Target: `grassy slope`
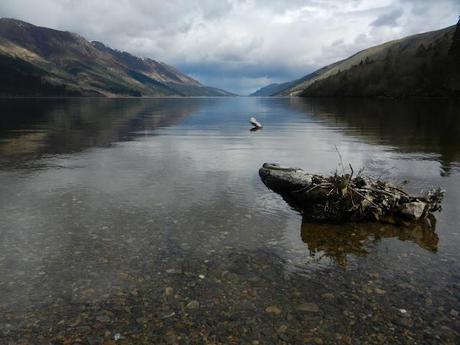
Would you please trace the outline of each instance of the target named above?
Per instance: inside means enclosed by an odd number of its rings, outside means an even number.
[[[306,85],[317,78],[324,74],[331,69],[334,68],[337,63],[324,67],[305,76],[301,78],[297,79],[293,81],[276,84],[271,84],[258,90],[249,96],[283,96],[288,95],[289,90],[302,90],[302,85]]]
[[[268,85],[259,89],[253,93],[248,96],[260,97],[264,97],[276,95],[278,93],[284,90],[288,87],[290,83],[288,82],[286,83],[276,83]]]
[[[99,96],[97,92],[83,89],[69,85],[64,81],[55,75],[47,71],[16,57],[4,56],[0,55],[0,96],[89,96]]]
[[[384,96],[395,97],[418,96],[456,96],[459,89],[459,69],[453,56],[449,54],[456,28],[453,26],[445,29],[412,36],[382,44],[362,51],[346,59],[325,67],[297,81],[282,91],[277,95],[330,96]]]

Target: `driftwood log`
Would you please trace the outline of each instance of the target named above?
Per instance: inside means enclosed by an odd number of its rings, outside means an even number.
[[[430,222],[432,213],[440,210],[444,192],[440,189],[431,190],[423,196],[411,196],[402,189],[387,182],[363,176],[353,176],[353,170],[350,165],[351,174],[335,175],[327,177],[307,173],[303,169],[282,167],[277,164],[265,163],[259,171],[259,175],[266,186],[279,194],[294,208],[301,212],[305,218],[318,221],[346,222],[351,221],[377,221],[394,224],[406,224],[416,221]]]

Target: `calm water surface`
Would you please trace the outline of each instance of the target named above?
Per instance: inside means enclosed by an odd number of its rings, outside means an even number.
[[[460,105],[445,101],[429,102],[354,101],[253,98],[191,99],[30,99],[0,100],[0,344],[409,344],[460,344]],[[321,225],[307,223],[278,196],[261,184],[257,169],[266,161],[301,167],[315,173],[326,174],[336,170],[339,160],[335,147],[356,170],[363,167],[368,174],[400,183],[409,181],[405,188],[414,193],[438,185],[447,191],[443,211],[438,214],[435,232],[415,227],[402,229],[375,224]],[[249,132],[248,118],[254,116],[265,125],[262,131]]]

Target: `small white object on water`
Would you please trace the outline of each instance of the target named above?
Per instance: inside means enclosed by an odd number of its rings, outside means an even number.
[[[260,124],[255,117],[251,117],[250,119],[250,123],[255,127],[253,128],[260,128],[258,129],[262,128],[261,122]]]
[[[399,310],[402,314],[406,314],[407,312],[407,310],[405,309],[399,309]]]
[[[205,277],[205,275],[201,274],[199,276],[200,279],[204,279]]]

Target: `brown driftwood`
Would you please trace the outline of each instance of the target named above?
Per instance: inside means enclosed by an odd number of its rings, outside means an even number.
[[[395,224],[402,224],[422,220],[430,221],[428,215],[440,210],[444,192],[440,189],[431,190],[422,196],[412,196],[398,187],[386,182],[359,175],[355,177],[351,166],[351,173],[342,175],[336,174],[327,177],[306,173],[303,169],[282,167],[277,164],[265,163],[259,171],[259,175],[266,186],[278,193],[292,206],[299,211],[306,217],[314,220],[339,222],[350,221],[377,221]]]

